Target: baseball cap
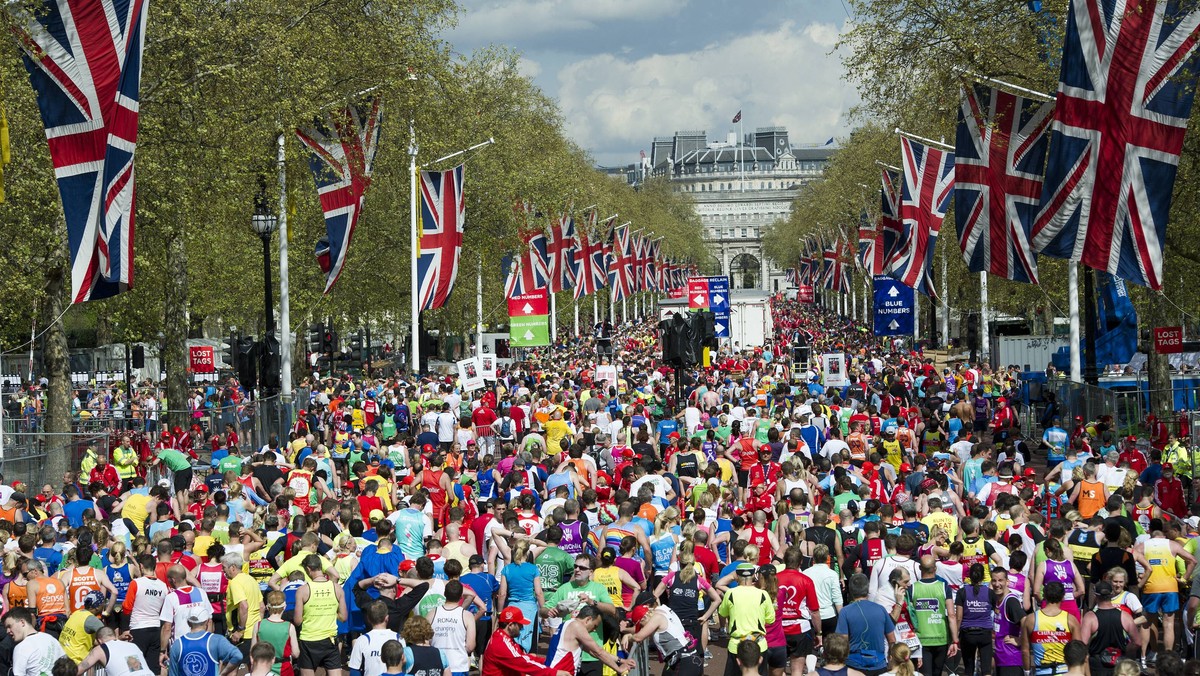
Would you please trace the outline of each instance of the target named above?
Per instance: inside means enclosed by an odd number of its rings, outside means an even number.
[[[399,565],[399,572],[407,572],[411,570],[415,567],[415,561],[411,560],[403,560]]]
[[[736,569],[736,573],[738,576],[745,577],[754,575],[756,571],[756,568],[754,564],[747,562],[742,562]]]
[[[482,556],[478,554],[470,555],[468,562],[469,566],[475,566],[484,564],[484,560]]]
[[[898,428],[895,423],[890,423],[883,428],[883,433],[888,434],[895,434]]]
[[[1200,516],[1191,516],[1183,520],[1192,530],[1200,529]]]
[[[374,522],[379,521],[384,519],[385,515],[383,511],[379,509],[372,509],[369,514],[369,521]]]
[[[903,473],[904,472],[911,472],[913,467],[908,463],[902,463],[900,466],[899,471]]]
[[[1098,599],[1108,599],[1112,597],[1114,591],[1111,583],[1105,580],[1100,580],[1092,587]]]
[[[517,623],[524,626],[532,623],[525,618],[520,608],[513,606],[508,606],[501,611],[497,618],[498,623],[502,625],[513,623]]]
[[[82,600],[82,607],[89,610],[101,607],[105,604],[105,595],[99,591],[94,590],[87,593]]]
[[[212,613],[210,604],[199,604],[188,610],[186,621],[190,624],[199,624],[207,621],[211,619]]]
[[[644,605],[640,605],[633,608],[628,614],[627,619],[629,622],[636,626],[640,625],[644,618],[651,610],[649,606]]]

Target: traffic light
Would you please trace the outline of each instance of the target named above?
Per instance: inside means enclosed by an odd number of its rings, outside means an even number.
[[[354,360],[362,359],[362,354],[364,346],[364,340],[362,331],[358,331],[350,336],[349,341],[349,359]]]
[[[235,367],[238,379],[243,387],[249,390],[257,388],[258,379],[258,353],[257,344],[252,337],[244,336],[239,336],[237,340],[237,359]]]
[[[331,327],[326,327],[323,333],[322,340],[322,347],[321,352],[327,354],[331,354],[337,351],[338,335]]]
[[[226,367],[236,372],[238,367],[239,351],[239,344],[237,335],[232,331],[226,340],[221,344],[222,352],[222,360]]]
[[[326,329],[324,323],[315,323],[309,325],[308,334],[308,351],[311,353],[320,353],[326,351],[323,349],[324,343],[324,337]]]
[[[263,390],[273,392],[278,391],[281,385],[280,348],[278,340],[272,335],[268,335],[266,339],[257,345],[261,362],[259,382]]]

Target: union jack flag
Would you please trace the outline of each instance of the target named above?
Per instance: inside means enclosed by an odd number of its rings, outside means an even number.
[[[607,257],[608,284],[611,289],[613,301],[620,301],[630,296],[633,291],[634,263],[634,256],[631,244],[631,236],[628,225],[621,225],[613,230],[610,250]]]
[[[520,251],[513,257],[505,283],[505,298],[512,298],[547,286],[548,276],[546,263],[547,251],[546,237],[542,231],[529,225],[529,214],[534,211],[530,203],[518,201],[514,205],[514,212],[520,222],[520,237],[522,244]]]
[[[547,242],[547,255],[549,282],[549,289],[553,294],[574,287],[576,278],[575,257],[576,237],[574,219],[565,212],[560,218],[551,223],[549,240]]]
[[[870,221],[867,213],[864,209],[860,216],[860,224],[858,230],[858,253],[857,262],[866,275],[873,277],[882,273],[883,265],[883,247],[879,241],[880,232]]]
[[[1082,261],[1085,265],[1154,289],[1162,288],[1163,243],[1176,173],[1194,97],[1197,35],[1200,24],[1200,10],[1185,10],[1179,0],[1071,0],[1045,180],[1041,196],[1041,209],[1032,228],[1033,249],[1050,256]]]
[[[1046,134],[1050,122],[1053,105],[981,85],[963,87],[958,120],[955,161],[955,205],[959,242],[969,271],[988,273],[1016,281],[1037,284],[1037,264],[1028,236],[1037,212],[1042,186],[1042,173],[1048,138]]]
[[[897,184],[899,180],[899,174],[885,168],[881,170],[881,209],[878,225],[879,234],[882,251],[877,255],[882,256],[881,270],[880,274],[885,274],[886,266],[899,247],[903,237],[904,229],[901,214],[901,197]]]
[[[309,164],[312,171],[325,220],[329,262],[324,292],[328,294],[343,270],[351,240],[365,200],[365,193],[369,187],[382,122],[381,101],[376,97],[367,108],[352,105],[331,113],[311,126],[296,129],[296,135],[309,154]]]
[[[825,263],[825,271],[823,281],[824,288],[838,292],[846,292],[850,290],[849,273],[849,251],[848,242],[844,242],[840,237],[835,237],[832,243],[824,249],[823,256]]]
[[[589,231],[595,233],[597,213],[593,210],[588,213],[586,226],[580,229],[577,235],[578,244],[575,249],[575,263],[576,277],[574,289],[574,296],[576,300],[584,296],[596,293],[598,289],[605,285],[604,250],[604,245],[599,239],[593,240],[589,238]]]
[[[789,286],[800,287],[799,268],[789,268],[785,271],[786,281]]]
[[[644,248],[646,257],[645,264],[643,268],[643,285],[645,290],[650,291],[660,291],[657,269],[661,251],[661,240],[646,240]]]
[[[59,189],[70,250],[72,304],[109,297],[133,287],[135,199],[134,159],[138,126],[139,95],[147,0],[45,0],[37,11],[28,14],[19,2],[9,7],[16,20],[14,30],[25,53],[24,62],[35,90]]]
[[[464,164],[452,169],[441,172],[420,171],[421,205],[421,226],[419,242],[418,276],[419,282],[418,288],[420,307],[423,311],[443,307],[452,290],[457,274],[465,221],[465,206],[463,200]]]
[[[890,276],[930,297],[937,297],[930,274],[936,242],[950,199],[954,181],[954,153],[928,147],[923,144],[901,136],[904,174],[901,212],[904,230],[903,238],[888,266]]]

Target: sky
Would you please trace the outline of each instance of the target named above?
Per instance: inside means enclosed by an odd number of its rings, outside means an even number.
[[[599,165],[616,166],[637,162],[641,149],[649,153],[653,136],[671,136],[676,130],[706,130],[710,140],[723,140],[738,128],[731,120],[740,109],[745,134],[757,127],[785,126],[792,145],[817,144],[848,133],[847,112],[858,100],[852,86],[842,80],[843,67],[834,47],[848,20],[842,0],[498,0],[458,0],[462,9],[457,26],[444,36],[461,54],[491,44],[504,44],[522,52],[521,71],[560,104],[568,136],[590,152]]]

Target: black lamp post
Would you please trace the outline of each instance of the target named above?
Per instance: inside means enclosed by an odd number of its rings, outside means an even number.
[[[263,246],[265,333],[264,339],[259,348],[260,369],[260,382],[265,395],[273,386],[266,374],[271,373],[269,363],[273,353],[269,348],[274,342],[276,329],[273,308],[270,241],[272,233],[277,229],[277,217],[265,204],[265,199],[258,199],[251,223],[253,231],[261,238]]]

